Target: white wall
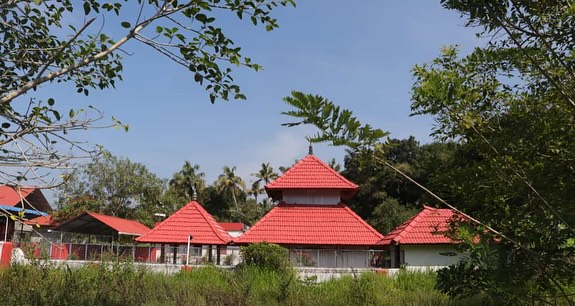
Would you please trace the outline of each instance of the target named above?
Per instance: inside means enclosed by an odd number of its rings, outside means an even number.
[[[227,232],[230,236],[234,238],[238,237],[243,234],[243,231],[227,231]]]
[[[322,204],[335,205],[340,202],[340,191],[336,190],[283,190],[283,201],[287,204]]]
[[[463,255],[457,252],[454,245],[401,245],[400,247],[404,254],[404,264],[413,269],[425,268],[435,269],[448,266],[454,264],[456,264]],[[445,256],[440,253],[453,252],[458,254],[455,256]]]

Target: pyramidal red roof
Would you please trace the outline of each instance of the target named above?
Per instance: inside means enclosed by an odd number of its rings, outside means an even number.
[[[188,236],[192,235],[191,244],[214,245],[226,245],[232,238],[198,202],[192,201],[156,226],[147,234],[137,238],[136,241],[140,242],[155,243],[186,244],[188,240]]]
[[[297,245],[364,246],[376,244],[384,237],[344,204],[332,205],[310,205],[278,204],[252,227],[241,236],[233,240],[234,243],[243,244],[262,242]]]
[[[424,206],[424,209],[416,215],[399,226],[387,235],[385,237],[379,244],[384,245],[388,245],[394,242],[397,244],[449,244],[456,243],[451,239],[444,236],[441,232],[448,230],[449,224],[454,215],[454,211],[450,209],[440,209]]]
[[[281,195],[277,191],[289,189],[334,189],[346,191],[345,198],[351,197],[358,189],[358,185],[351,182],[334,170],[328,165],[315,156],[310,154],[298,162],[282,175],[275,180],[267,184],[265,188],[270,196],[277,199]]]

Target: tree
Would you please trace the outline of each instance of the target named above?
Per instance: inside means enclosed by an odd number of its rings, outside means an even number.
[[[194,193],[197,197],[203,194],[206,187],[205,176],[204,172],[199,172],[200,166],[196,164],[192,165],[189,161],[185,161],[181,171],[174,173],[172,178],[169,182],[169,186],[174,189],[177,194],[186,199],[184,200],[191,201],[194,197]]]
[[[572,52],[573,48],[574,7],[572,1],[555,1],[543,3],[527,1],[463,1],[441,1],[445,7],[460,12],[468,21],[468,25],[479,29],[479,35],[490,37],[488,44],[466,56],[460,56],[455,48],[446,48],[433,63],[414,67],[415,78],[413,110],[417,113],[433,115],[439,123],[435,133],[439,137],[460,141],[461,145],[455,154],[456,159],[445,176],[461,179],[458,185],[450,189],[460,200],[464,208],[499,230],[504,235],[502,242],[492,247],[493,253],[484,257],[470,245],[476,260],[473,265],[453,267],[440,281],[465,277],[464,283],[474,284],[472,291],[450,292],[455,295],[484,293],[504,297],[497,302],[519,300],[525,302],[536,300],[546,304],[549,295],[561,297],[563,303],[572,304],[574,300],[564,287],[573,285],[574,227],[575,216],[569,196],[573,189],[573,143],[575,132],[572,119],[575,108],[575,77]],[[496,265],[481,265],[482,262],[498,261]]]
[[[573,281],[573,265],[568,259],[574,256],[575,248],[568,243],[575,233],[572,226],[575,219],[570,195],[575,185],[575,171],[568,170],[573,168],[575,132],[572,122],[574,110],[553,87],[542,85],[538,75],[532,75],[529,70],[516,74],[518,67],[510,64],[516,61],[526,64],[522,54],[508,49],[478,50],[466,57],[459,58],[455,50],[447,48],[432,64],[414,67],[415,78],[413,110],[417,113],[434,115],[439,125],[434,132],[437,137],[455,140],[460,143],[452,166],[439,179],[460,202],[458,206],[479,219],[489,224],[508,238],[494,247],[493,256],[500,258],[499,265],[487,267],[488,283],[474,292],[494,293],[503,290],[509,300],[526,297],[535,298],[550,294],[564,294],[562,286]],[[458,184],[444,184],[455,179],[459,180]],[[465,273],[469,278],[476,274]]]
[[[340,172],[341,170],[341,165],[334,159],[336,158],[332,158],[328,163],[328,164],[331,168],[337,172]]]
[[[0,140],[3,183],[20,184],[35,177],[51,187],[56,182],[46,181],[38,169],[46,168],[50,169],[71,168],[75,157],[80,153],[93,154],[98,148],[89,148],[73,140],[68,133],[92,127],[103,116],[93,109],[83,110],[58,108],[54,97],[43,100],[34,98],[31,94],[47,85],[54,86],[59,83],[72,83],[78,93],[88,95],[90,91],[114,87],[117,81],[122,80],[122,52],[127,52],[127,42],[135,41],[148,46],[190,71],[194,81],[206,90],[212,103],[217,99],[246,99],[238,85],[233,82],[232,66],[243,66],[258,71],[261,67],[242,55],[241,50],[216,24],[216,18],[225,18],[226,13],[262,26],[269,31],[278,27],[277,22],[270,12],[279,5],[295,4],[292,0],[242,0],[238,1],[200,0],[182,2],[174,1],[107,1],[87,0],[79,2],[70,1],[10,0],[0,3]],[[61,151],[62,145],[77,150],[76,154],[67,154],[68,150]],[[111,125],[127,127],[113,118]]]
[[[152,173],[143,165],[129,160],[116,157],[106,151],[100,156],[94,158],[91,162],[68,174],[68,183],[59,187],[57,203],[61,210],[60,216],[63,220],[85,210],[95,210],[102,213],[124,218],[144,218],[141,212],[137,215],[137,209],[145,209],[147,216],[160,211],[159,204],[163,201],[162,196],[165,191],[165,182]],[[67,211],[70,215],[64,215]]]
[[[465,219],[454,222],[451,234],[462,241],[461,248],[470,254],[469,259],[441,274],[439,288],[450,288],[451,281],[464,278],[460,283],[475,287],[445,291],[459,297],[470,292],[489,303],[525,303],[536,300],[545,303],[556,298],[571,304],[571,297],[565,288],[572,285],[575,278],[573,267],[574,249],[572,223],[575,217],[569,197],[575,181],[572,162],[574,158],[575,129],[571,123],[573,110],[556,95],[549,95],[552,89],[533,91],[530,82],[512,86],[501,81],[501,77],[517,77],[505,72],[513,69],[502,55],[514,55],[506,49],[497,55],[479,50],[462,59],[458,59],[454,49],[445,48],[442,56],[429,65],[415,67],[414,112],[434,115],[439,125],[433,132],[438,139],[450,139],[458,144],[444,144],[455,148],[452,158],[447,160],[444,167],[445,173],[437,172],[432,181],[443,183],[443,188],[459,201],[456,208],[420,184],[431,196],[463,215]],[[307,108],[291,111],[306,122],[321,129],[310,141],[328,141],[349,146],[355,152],[386,152],[386,144],[376,144],[370,136],[365,143],[357,136],[360,125],[354,117],[341,125],[334,124],[342,111],[333,113],[331,103],[323,98],[317,98],[320,103]],[[395,166],[386,159],[377,160],[412,182],[416,182],[405,169]],[[368,130],[365,135],[374,135],[373,130]],[[526,81],[531,80],[529,75],[523,76]]]
[[[277,178],[278,174],[274,171],[272,166],[268,163],[262,163],[259,172],[250,174],[258,179],[254,182],[252,186],[252,193],[257,201],[257,195],[265,192],[265,190],[259,186],[262,184],[266,185]]]
[[[237,210],[239,209],[237,197],[244,192],[245,188],[246,188],[245,183],[241,177],[235,175],[236,168],[235,166],[231,167],[225,166],[223,168],[223,173],[219,175],[217,180],[215,184],[218,191],[222,193],[226,193],[231,196],[236,209]]]

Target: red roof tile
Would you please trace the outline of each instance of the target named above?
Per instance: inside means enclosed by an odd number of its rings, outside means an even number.
[[[241,236],[233,240],[234,243],[243,244],[262,242],[267,242],[280,244],[330,246],[359,246],[374,245],[384,237],[363,220],[344,204],[332,205],[308,205],[278,204],[252,227]]]
[[[116,234],[136,236],[144,235],[150,231],[148,227],[142,224],[137,221],[110,216],[92,212],[85,212],[77,216],[61,223],[53,228],[53,230],[58,231],[93,234],[111,235]]]
[[[54,221],[51,215],[47,215],[49,216],[41,216],[25,221],[25,224],[30,225],[50,226],[54,225],[53,223]]]
[[[12,186],[4,185],[0,185],[0,205],[13,206],[11,207],[20,206],[22,201],[25,198],[24,205],[25,208],[37,210],[42,211],[51,211],[51,207],[42,193],[40,189],[31,187],[22,187],[18,189]]]
[[[29,194],[35,190],[34,188],[20,188],[20,193],[10,186],[4,185],[0,187],[0,204],[5,205],[11,206],[15,206],[19,204],[23,198],[26,198]]]
[[[341,195],[346,199],[351,197],[358,190],[358,186],[345,178],[314,155],[308,155],[275,180],[267,184],[265,188],[268,193],[272,198],[277,199],[281,198],[281,190],[292,189],[333,189],[345,191]]]
[[[440,233],[448,229],[450,221],[454,215],[454,212],[450,209],[440,209],[424,206],[424,209],[416,215],[408,220],[388,234],[377,244],[388,245],[394,242],[397,244],[449,244],[456,243],[449,238]]]
[[[106,224],[117,231],[121,234],[132,235],[144,235],[151,231],[149,230],[151,229],[137,221],[115,217],[110,216],[91,212],[87,212],[87,213],[100,221],[105,224]]]
[[[223,222],[219,222],[219,224],[224,230],[229,231],[243,231],[245,226],[243,223],[239,223]]]
[[[148,234],[137,238],[137,242],[151,243],[186,244],[189,235],[192,235],[191,244],[214,245],[225,245],[231,240],[231,236],[227,233],[203,207],[195,201],[192,201],[152,229]]]

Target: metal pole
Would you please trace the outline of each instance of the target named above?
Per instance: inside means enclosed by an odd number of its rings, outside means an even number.
[[[4,237],[4,242],[8,241],[7,240],[8,229],[9,217],[7,215],[3,215],[6,219],[6,223]]]
[[[186,266],[189,265],[189,259],[190,249],[190,245],[192,237],[192,235],[188,235],[187,245],[186,260]]]

